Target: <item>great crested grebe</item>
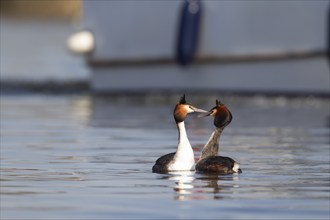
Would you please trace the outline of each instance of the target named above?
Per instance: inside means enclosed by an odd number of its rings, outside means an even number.
[[[216,128],[203,148],[201,156],[199,160],[196,164],[195,168],[197,172],[211,173],[226,174],[241,173],[241,169],[239,167],[239,163],[232,159],[228,157],[218,156],[219,146],[219,141],[221,134],[224,129],[232,120],[232,115],[226,106],[217,100],[216,101],[216,106],[209,111],[205,116],[214,116],[214,124]]]
[[[178,103],[175,107],[173,113],[175,121],[177,125],[179,134],[178,139],[178,144],[176,152],[170,153],[160,157],[156,161],[153,167],[152,166],[152,171],[158,173],[164,173],[170,171],[181,171],[194,170],[195,162],[194,157],[194,153],[189,141],[186,131],[184,121],[189,113],[197,112],[201,112],[203,113],[208,112],[201,109],[199,109],[186,102],[184,94]]]

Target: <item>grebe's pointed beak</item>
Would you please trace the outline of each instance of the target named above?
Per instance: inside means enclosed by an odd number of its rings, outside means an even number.
[[[192,106],[189,107],[195,112],[202,113],[207,113],[209,112],[202,109],[197,108]]]
[[[197,116],[198,117],[207,117],[211,115],[212,113],[212,111],[206,111],[202,113]]]

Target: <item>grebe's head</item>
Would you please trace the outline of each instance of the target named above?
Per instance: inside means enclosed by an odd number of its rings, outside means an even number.
[[[213,116],[214,118],[214,125],[219,128],[223,128],[230,124],[232,120],[232,115],[228,108],[222,103],[218,100],[216,100],[216,106],[211,109],[206,116]]]
[[[190,103],[186,102],[185,95],[183,95],[180,99],[179,103],[177,103],[174,109],[173,116],[174,114],[174,118],[177,123],[182,122],[183,122],[189,113],[198,112],[203,113],[207,113],[207,111],[200,109],[197,108],[191,105]]]

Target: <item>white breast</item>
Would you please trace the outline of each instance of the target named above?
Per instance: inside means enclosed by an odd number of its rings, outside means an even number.
[[[184,122],[180,122],[179,124],[178,122],[179,136],[179,142],[176,154],[174,156],[173,160],[169,165],[168,170],[171,171],[177,171],[194,170],[195,166],[194,153],[189,141],[185,128]]]
[[[195,170],[195,163],[193,150],[192,150],[191,146],[187,146],[182,150],[177,152],[174,157],[173,161],[169,164],[169,171],[178,171]]]

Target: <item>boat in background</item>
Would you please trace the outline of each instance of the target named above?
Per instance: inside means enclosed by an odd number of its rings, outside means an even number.
[[[86,61],[92,71],[91,82],[92,91],[104,93],[111,92],[190,91],[215,91],[248,93],[295,94],[329,94],[329,66],[327,58],[327,40],[329,21],[329,1],[198,1],[190,0],[186,1],[84,1],[83,25],[93,34],[93,47],[86,54]],[[198,41],[193,45],[197,48],[192,60],[188,65],[182,66],[177,58],[178,40],[183,17],[183,4],[190,4],[199,3],[202,7],[197,35]]]

